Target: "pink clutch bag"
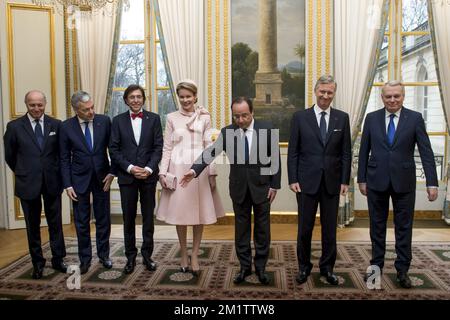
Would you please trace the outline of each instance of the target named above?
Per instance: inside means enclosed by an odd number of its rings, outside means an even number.
[[[166,176],[166,180],[167,188],[173,191],[174,190],[176,190],[177,184],[177,177],[174,175],[170,173],[167,173]]]

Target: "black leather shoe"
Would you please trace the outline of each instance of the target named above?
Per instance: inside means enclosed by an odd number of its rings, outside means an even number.
[[[143,263],[145,266],[147,270],[151,271],[155,271],[157,268],[157,264],[150,258],[143,258]]]
[[[44,268],[42,267],[34,266],[33,269],[31,276],[34,279],[41,279],[43,275],[43,270]]]
[[[113,264],[110,258],[102,259],[104,258],[99,258],[99,262],[103,265],[103,267],[107,269],[111,269],[113,266]]]
[[[86,274],[88,272],[91,265],[90,263],[81,263],[80,266],[80,273],[82,274]]]
[[[52,268],[55,270],[57,270],[63,273],[67,273],[67,269],[68,267],[64,261],[59,261],[61,262],[52,263]]]
[[[404,288],[409,289],[412,287],[411,281],[407,273],[405,272],[397,272],[397,282],[399,282],[400,286]]]
[[[321,276],[325,277],[327,282],[332,285],[338,285],[339,282],[337,277],[334,273],[330,272],[320,272]]]
[[[306,282],[308,278],[309,274],[310,276],[310,271],[304,270],[300,270],[296,278],[296,280],[298,284],[302,284]]]
[[[136,264],[135,260],[128,260],[124,268],[124,273],[127,274],[131,274],[134,270]]]
[[[250,269],[241,269],[236,275],[234,279],[234,283],[237,284],[244,282],[246,277],[252,274]]]
[[[267,275],[264,270],[256,270],[255,272],[261,284],[266,285],[268,285],[270,281]]]

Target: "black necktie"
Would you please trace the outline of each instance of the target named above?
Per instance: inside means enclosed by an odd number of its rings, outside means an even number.
[[[326,112],[324,111],[321,112],[320,125],[320,131],[322,140],[325,145],[326,139],[326,135],[327,133],[326,122],[325,118]]]
[[[35,130],[34,130],[37,141],[40,148],[42,151],[44,137],[43,134],[41,125],[39,120],[35,120],[36,125],[35,126]]]
[[[246,133],[247,129],[243,129],[244,135],[244,155],[245,163],[248,164],[249,162],[249,144],[248,139],[246,135]]]

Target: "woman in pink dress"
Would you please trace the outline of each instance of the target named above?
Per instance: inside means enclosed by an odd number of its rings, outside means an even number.
[[[196,179],[185,188],[181,188],[178,184],[175,190],[170,189],[173,185],[173,175],[179,182],[197,158],[208,145],[212,143],[211,136],[211,116],[205,108],[195,106],[197,99],[197,87],[191,80],[178,83],[176,90],[181,107],[178,111],[168,114],[167,119],[164,138],[163,156],[160,165],[160,183],[163,189],[156,216],[157,219],[176,226],[180,247],[181,256],[180,269],[183,273],[189,271],[189,262],[187,250],[187,226],[193,225],[193,242],[190,262],[193,276],[199,276],[199,268],[198,255],[204,225],[216,223],[218,217],[226,215],[216,188],[216,171],[213,163]]]

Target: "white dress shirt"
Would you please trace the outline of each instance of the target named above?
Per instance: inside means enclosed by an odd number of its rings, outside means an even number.
[[[137,144],[138,146],[140,139],[141,135],[142,123],[142,118],[138,117],[137,116],[134,120],[131,116],[132,112],[131,110],[129,111],[130,115],[130,119],[132,126],[134,137]],[[131,174],[131,169],[135,166],[131,164],[132,165],[128,165],[127,172]],[[153,170],[148,167],[143,168],[145,169],[152,174]],[[143,111],[142,107],[139,112],[143,112]]]
[[[27,112],[27,116],[31,124],[34,133],[35,129],[36,123],[34,118],[28,113]],[[43,135],[44,135],[44,114],[39,118],[39,122],[41,126]]]
[[[241,131],[241,136],[243,139],[243,134],[247,135],[246,136],[248,141],[249,151],[250,152],[251,150],[252,142],[254,127],[254,119],[252,119],[252,121],[245,132],[244,134],[244,132],[242,128]]]
[[[324,111],[326,112],[325,118],[327,133],[328,131],[329,121],[330,115],[330,111],[331,107],[326,108],[328,109],[323,110],[317,105],[315,103],[314,107],[314,111],[316,115],[316,119],[318,123],[318,127],[320,128],[320,122],[322,115],[321,113]]]
[[[393,113],[395,114],[395,116],[393,120],[394,122],[394,126],[396,130],[397,128],[400,116],[401,110],[403,108],[400,108],[397,112]],[[386,133],[387,133],[388,128],[390,121],[390,117],[391,113],[386,110],[385,111],[385,119]]]

